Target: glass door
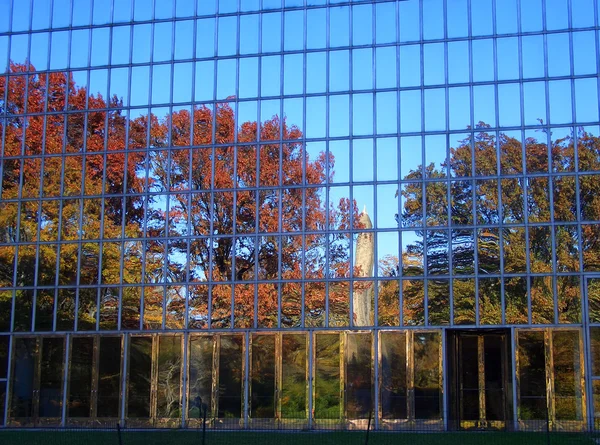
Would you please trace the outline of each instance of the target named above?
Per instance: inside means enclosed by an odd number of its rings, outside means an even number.
[[[65,337],[17,337],[14,341],[12,367],[11,391],[9,409],[9,421],[12,426],[30,426],[59,425],[62,417],[63,374],[65,346]]]
[[[67,423],[71,425],[106,424],[114,424],[120,417],[122,350],[122,336],[75,336],[71,337],[67,397]]]
[[[449,331],[448,352],[449,376],[450,380],[449,395],[450,411],[449,426],[454,429],[505,429],[510,416],[509,365],[508,345],[507,340],[509,336],[508,332],[502,331]]]

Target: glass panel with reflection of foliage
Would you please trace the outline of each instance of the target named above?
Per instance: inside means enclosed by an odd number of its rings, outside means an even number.
[[[285,419],[305,419],[307,415],[306,407],[307,401],[307,389],[306,385],[307,371],[307,355],[306,334],[282,334],[281,351],[282,357],[281,417]]]
[[[275,418],[276,411],[275,390],[276,381],[275,370],[276,357],[275,359],[275,343],[276,339],[275,335],[259,335],[252,335],[251,364],[251,383],[250,418],[257,418],[270,419]]]
[[[347,334],[346,355],[346,376],[345,380],[346,388],[346,417],[349,419],[364,419],[369,417],[370,413],[373,409],[372,378],[371,337],[373,336],[369,333]]]
[[[428,333],[414,332],[414,393],[415,415],[415,419],[437,419],[441,418],[441,408],[442,396],[440,377],[440,363],[441,335],[437,332],[426,332]]]
[[[331,334],[319,333],[315,337],[315,349],[314,414],[315,419],[339,419],[341,414],[341,404],[340,381],[341,377],[340,368],[340,334],[336,333]]]
[[[242,417],[242,411],[243,349],[244,339],[243,335],[223,335],[220,339],[220,354],[218,374],[219,381],[218,394],[218,411],[217,416],[220,418],[238,418]]]

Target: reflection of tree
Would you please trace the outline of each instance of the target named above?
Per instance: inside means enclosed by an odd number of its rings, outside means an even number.
[[[396,217],[400,227],[415,228],[416,240],[405,244],[402,264],[403,276],[421,277],[426,269],[429,276],[474,274],[476,266],[480,276],[500,273],[501,254],[504,260],[504,272],[527,274],[527,254],[529,258],[529,271],[533,273],[552,273],[553,254],[551,227],[543,224],[552,221],[564,221],[566,225],[556,226],[556,267],[559,272],[579,272],[578,228],[568,223],[576,220],[577,209],[575,196],[579,193],[581,220],[598,221],[600,183],[594,175],[581,175],[577,191],[575,177],[571,173],[575,171],[575,138],[573,134],[552,141],[550,147],[544,142],[549,135],[541,132],[539,139],[528,137],[522,142],[508,134],[491,132],[488,125],[480,122],[475,132],[450,149],[448,159],[439,165],[433,163],[411,170],[403,180],[407,181],[397,193],[403,198],[402,212]],[[539,277],[531,285],[533,323],[552,323],[554,310],[552,280]],[[485,309],[479,314],[482,325],[500,323],[500,284],[498,280],[480,282],[478,299]],[[579,128],[576,137],[580,171],[600,170],[600,139]],[[404,310],[410,311],[404,321],[421,325],[425,284],[417,280],[410,280],[403,283]],[[586,270],[598,270],[600,259],[599,225],[595,224],[582,225],[582,253]],[[559,285],[559,309],[571,311],[565,319],[578,320],[572,309],[578,307],[578,302],[568,302],[569,298],[578,300],[579,295],[572,292],[572,287]],[[473,301],[475,288],[454,280],[454,302]],[[518,300],[528,291],[525,281],[505,282],[508,295]],[[509,306],[514,305],[510,317],[513,323],[527,322],[517,312],[526,309],[528,305],[506,300]],[[565,174],[553,177],[548,176],[549,169]],[[516,224],[523,224],[528,220],[530,224],[528,232]],[[430,291],[437,286],[437,279],[428,284]],[[469,228],[476,223],[484,227],[477,230]],[[499,179],[499,173],[512,176]],[[498,226],[500,222],[507,224],[501,230]],[[549,189],[555,198],[550,200]],[[447,181],[447,171],[452,179]]]
[[[85,289],[80,289],[80,327],[100,316],[102,328],[116,329],[116,305],[121,297],[129,319],[122,319],[122,327],[136,328],[142,304],[144,308],[143,326],[150,328],[162,326],[166,304],[166,324],[171,328],[183,328],[183,318],[174,316],[185,308],[186,289],[169,283],[235,282],[241,284],[190,288],[198,325],[207,324],[209,295],[213,306],[211,323],[216,327],[229,327],[232,312],[225,307],[234,299],[234,327],[252,327],[255,296],[258,292],[258,326],[275,326],[279,291],[285,304],[296,301],[284,314],[291,324],[298,324],[302,291],[292,285],[281,288],[260,284],[256,290],[252,280],[322,280],[329,276],[350,278],[351,230],[360,228],[356,205],[346,198],[327,205],[323,185],[327,183],[327,171],[333,172],[333,157],[320,152],[313,160],[305,151],[300,130],[277,116],[262,122],[237,122],[233,107],[227,103],[176,110],[162,117],[152,113],[128,119],[117,96],[106,99],[76,85],[70,73],[28,74],[24,65],[10,64],[11,76],[0,77],[0,97],[9,99],[0,103],[0,109],[8,114],[4,124],[5,138],[0,209],[0,240],[4,243],[22,243],[19,247],[0,245],[0,286],[13,286],[14,258],[18,258],[14,285],[132,285],[124,290],[104,288],[99,300]],[[349,288],[343,285],[329,289],[330,308],[348,315]],[[325,288],[304,291],[306,311],[324,315]],[[63,304],[58,323],[73,323],[75,305]],[[140,293],[135,285],[153,284]],[[326,230],[337,231],[329,239]],[[316,324],[323,324],[325,319],[317,317]],[[28,293],[20,305],[27,305]]]

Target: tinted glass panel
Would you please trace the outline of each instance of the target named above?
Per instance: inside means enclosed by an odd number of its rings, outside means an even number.
[[[71,352],[69,376],[68,418],[91,417],[91,403],[92,387],[93,383],[92,379],[94,358],[94,339],[91,337],[73,337],[71,344]]]
[[[219,379],[218,394],[218,418],[240,418],[242,415],[242,394],[243,340],[243,336],[221,336],[220,341]]]

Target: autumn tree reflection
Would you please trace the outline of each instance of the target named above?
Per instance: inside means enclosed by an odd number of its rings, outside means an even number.
[[[33,291],[17,292],[17,305],[26,313],[15,329],[28,330],[33,311],[51,314],[58,304],[58,323],[83,329],[133,329],[184,328],[187,300],[191,326],[220,328],[277,327],[279,307],[286,326],[301,326],[303,313],[311,326],[325,326],[325,299],[329,297],[330,319],[348,326],[350,282],[342,281],[326,290],[322,280],[333,275],[351,280],[350,249],[361,227],[356,204],[347,198],[328,203],[324,187],[333,171],[334,159],[323,152],[311,157],[303,147],[301,131],[276,115],[262,122],[238,122],[232,105],[228,102],[195,106],[166,113],[126,110],[118,97],[105,98],[77,85],[69,72],[28,74],[26,66],[12,63],[9,75],[0,78],[1,110],[7,117],[2,123],[5,136],[0,209],[0,282],[3,287],[49,286],[48,298],[37,298],[37,308],[32,308]],[[78,292],[60,292],[60,299],[51,288],[57,286],[79,286]],[[2,293],[2,305],[10,305],[10,293]],[[120,303],[122,307],[120,326],[117,314]]]
[[[581,235],[581,253],[585,270],[597,270],[600,256],[598,224],[584,224],[579,235],[575,222],[578,212],[582,220],[598,220],[598,181],[587,180],[595,175],[583,175],[578,184],[572,173],[578,168],[593,171],[600,171],[600,140],[583,128],[564,136],[553,138],[551,133],[542,131],[521,141],[516,135],[492,131],[489,125],[480,122],[474,132],[449,149],[447,158],[439,164],[420,165],[409,172],[397,193],[402,202],[401,213],[396,216],[398,226],[416,230],[401,233],[404,238],[401,260],[393,264],[387,258],[384,276],[396,277],[401,269],[406,279],[402,281],[404,324],[424,325],[425,286],[428,286],[429,324],[449,324],[448,301],[442,297],[449,294],[448,281],[437,276],[455,275],[453,282],[454,324],[475,324],[475,303],[479,305],[479,324],[500,324],[504,310],[507,323],[555,323],[555,292],[559,323],[580,323],[581,313],[578,277],[558,277],[554,291],[553,271],[579,273],[579,239]],[[397,290],[387,284],[379,288],[380,320],[390,319],[397,310],[397,304],[388,304]],[[478,295],[475,294],[475,280],[460,276],[473,274],[479,273]],[[503,287],[499,278],[491,278],[502,273],[524,275],[505,278]],[[552,245],[551,221],[562,222],[554,227],[556,245]],[[575,149],[580,153],[579,167],[575,165]],[[528,292],[527,273],[548,274],[530,277]],[[500,307],[502,287],[506,306]],[[528,314],[528,294],[531,301],[531,314]],[[423,283],[425,270],[430,279]],[[561,175],[549,176],[549,172],[560,172]]]

